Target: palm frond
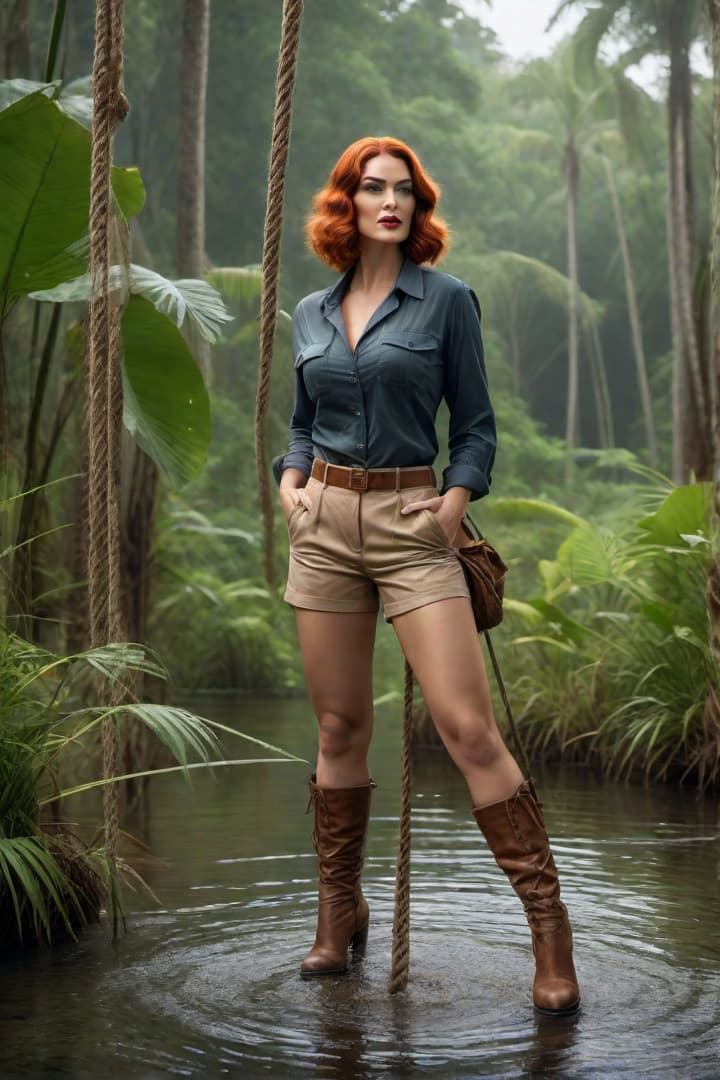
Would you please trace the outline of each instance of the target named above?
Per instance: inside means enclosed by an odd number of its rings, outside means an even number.
[[[194,769],[210,769],[261,764],[273,764],[286,763],[290,764],[301,763],[307,766],[309,762],[304,759],[289,757],[222,759],[210,761],[192,762],[187,764],[144,770],[91,781],[68,788],[40,799],[39,806],[45,806],[74,795],[101,788],[116,782],[181,772],[185,774]]]
[[[132,292],[143,296],[152,302],[156,309],[168,315],[181,328],[186,319],[197,329],[202,337],[211,344],[215,343],[225,324],[233,320],[226,308],[218,291],[209,282],[197,279],[171,280],[147,268],[130,264],[130,287]]]
[[[239,301],[245,303],[259,302],[262,289],[262,274],[260,266],[249,265],[240,267],[215,267],[207,273],[207,279],[230,303]]]
[[[49,942],[52,938],[53,916],[59,917],[68,933],[74,937],[73,918],[82,917],[82,909],[74,888],[62,871],[44,839],[39,836],[0,837],[0,886],[4,886],[11,899],[19,937],[22,941],[29,920],[36,938],[45,937]]]
[[[501,519],[512,521],[529,518],[542,519],[563,523],[574,528],[589,526],[586,520],[563,507],[538,499],[514,497],[497,498],[493,503],[493,511],[498,514]]]

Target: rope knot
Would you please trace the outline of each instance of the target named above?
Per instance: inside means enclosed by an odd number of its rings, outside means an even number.
[[[119,90],[117,93],[113,106],[113,112],[118,125],[124,121],[130,109],[129,101],[123,92]]]

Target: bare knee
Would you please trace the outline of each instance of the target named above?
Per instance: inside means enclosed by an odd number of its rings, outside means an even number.
[[[318,716],[319,728],[319,751],[324,758],[338,758],[353,754],[366,753],[369,745],[371,725],[367,719],[342,714],[338,712],[324,711]]]
[[[504,743],[494,723],[476,716],[461,722],[449,722],[438,726],[442,737],[451,755],[461,768],[490,769],[496,764],[505,751]]]

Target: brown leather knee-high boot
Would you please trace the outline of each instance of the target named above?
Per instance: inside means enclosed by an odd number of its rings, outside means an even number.
[[[536,971],[533,988],[533,1001],[536,1008],[544,1013],[559,1014],[572,1013],[578,1008],[580,997],[572,956],[572,934],[566,907],[559,898],[560,890],[557,871],[551,851],[540,802],[531,781],[524,781],[511,798],[473,811],[473,815],[484,835],[498,865],[503,869],[524,906],[531,932]]]
[[[317,787],[314,775],[310,782],[310,799],[315,815],[314,843],[318,858],[319,896],[317,931],[314,946],[301,965],[301,976],[305,978],[346,973],[348,948],[363,950],[367,940],[369,909],[361,890],[360,880],[370,808],[370,797],[373,783],[356,788],[332,789]]]

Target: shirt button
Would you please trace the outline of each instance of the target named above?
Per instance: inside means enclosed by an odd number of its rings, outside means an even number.
[[[357,378],[353,376],[352,378],[351,376],[351,381],[352,383],[356,383],[357,382]]]
[[[408,340],[408,346],[412,348],[413,346],[414,348],[414,341],[410,340],[409,342]]]
[[[362,449],[364,448],[364,444],[360,443],[356,444],[356,446],[357,449]]]
[[[361,410],[360,409],[356,409],[355,411],[355,415],[358,416],[362,415],[361,414]]]

